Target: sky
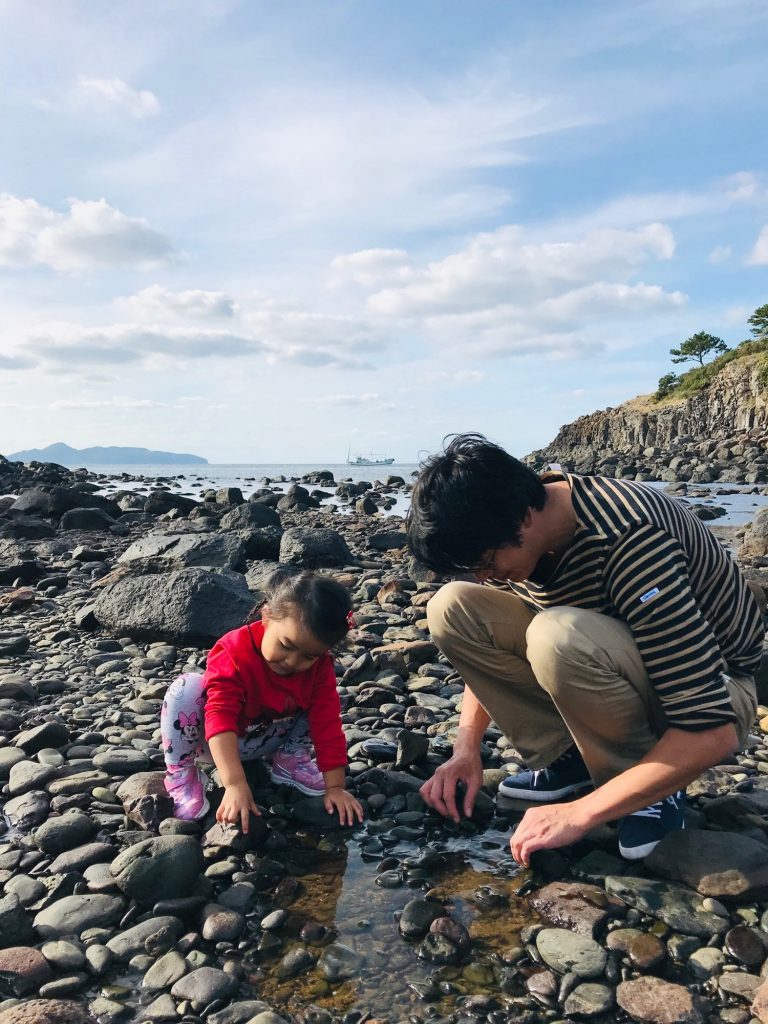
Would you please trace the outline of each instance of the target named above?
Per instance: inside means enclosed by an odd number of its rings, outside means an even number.
[[[701,329],[736,345],[749,336],[747,318],[768,299],[768,7],[763,0],[583,0],[417,0],[292,0],[288,3],[239,0],[0,0],[0,453],[52,444],[137,446],[199,454],[216,463],[342,462],[349,448],[415,462],[456,431],[479,430],[518,456],[549,443],[563,423],[651,391],[672,366],[668,350]]]

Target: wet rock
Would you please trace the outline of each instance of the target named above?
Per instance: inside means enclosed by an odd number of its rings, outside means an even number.
[[[683,986],[671,983],[650,976],[623,982],[616,989],[616,998],[619,1006],[635,1020],[652,1024],[701,1024],[704,1018],[700,1009],[691,993]]]
[[[363,956],[348,946],[341,943],[333,943],[324,949],[318,961],[318,967],[324,978],[330,982],[338,982],[355,976],[363,963]]]
[[[458,950],[465,951],[469,949],[471,942],[470,935],[466,927],[460,923],[447,916],[443,916],[433,920],[430,926],[430,933],[436,935],[442,936],[449,940]]]
[[[174,998],[187,1000],[191,1002],[193,1010],[200,1011],[216,1000],[230,998],[238,988],[238,980],[231,975],[216,968],[205,966],[192,971],[174,984],[171,990],[171,994]]]
[[[759,931],[744,924],[736,926],[728,931],[725,937],[724,948],[738,962],[748,966],[762,964],[766,957],[766,945]]]
[[[458,963],[462,956],[462,951],[444,935],[430,932],[419,945],[416,950],[418,958],[437,965],[445,965]]]
[[[79,935],[89,928],[107,926],[114,923],[123,913],[125,906],[124,901],[118,897],[102,894],[73,895],[59,899],[38,913],[33,922],[34,929],[43,939],[54,939],[73,934]]]
[[[162,640],[180,645],[199,644],[211,645],[223,634],[241,625],[252,608],[253,599],[242,576],[230,573],[211,572],[200,568],[188,568],[175,572],[151,576],[128,577],[105,588],[94,604],[94,613],[98,621],[109,631],[119,636],[129,636],[139,639]]]
[[[697,894],[682,886],[671,883],[628,876],[606,876],[605,883],[607,891],[643,913],[653,916],[663,921],[676,931],[707,939],[726,930],[727,923],[723,918],[700,909],[701,899]]]
[[[442,904],[430,900],[420,899],[415,899],[408,902],[403,909],[399,924],[399,929],[402,935],[407,938],[420,938],[428,932],[433,922],[439,918],[445,916],[445,910]]]
[[[762,979],[756,975],[739,972],[725,972],[718,978],[718,986],[720,990],[728,995],[750,1003],[755,997],[761,985]]]
[[[765,845],[746,836],[733,833],[685,829],[667,835],[645,861],[648,870],[663,877],[684,883],[703,895],[726,900],[752,900],[768,898],[768,862]]]
[[[664,946],[655,935],[632,928],[621,928],[611,931],[606,938],[606,944],[607,948],[618,951],[628,957],[632,965],[643,971],[650,971],[664,960],[665,954]]]
[[[554,1004],[557,997],[558,987],[558,980],[551,970],[539,970],[526,979],[526,988],[531,995],[535,997],[538,1001],[550,1006]]]
[[[571,1016],[579,1018],[590,1018],[606,1013],[612,1009],[615,999],[613,990],[605,985],[587,982],[577,986],[567,997],[564,1004],[564,1010],[567,1016]]]
[[[23,1002],[9,1008],[0,1013],[0,1024],[93,1024],[93,1021],[83,1005],[74,1001],[57,999],[36,999]]]
[[[602,930],[610,919],[623,916],[627,910],[622,901],[609,895],[600,887],[583,883],[561,882],[551,883],[532,893],[529,899],[532,906],[545,920],[553,925],[593,938]]]
[[[396,769],[404,769],[426,757],[429,749],[429,740],[427,736],[421,733],[412,732],[406,729],[401,731],[398,735],[395,764]]]
[[[26,946],[17,946],[0,950],[0,996],[23,996],[36,991],[52,977],[51,968],[43,955],[39,950]]]
[[[607,953],[591,938],[559,928],[545,928],[536,935],[536,948],[546,964],[559,973],[572,972],[582,979],[598,978],[604,971],[607,960]]]
[[[699,980],[706,980],[719,974],[726,962],[726,958],[720,949],[709,947],[702,947],[691,954],[686,963],[686,967],[693,977]]]
[[[307,971],[314,966],[315,960],[311,953],[303,947],[296,947],[288,952],[282,959],[277,966],[275,970],[276,976],[281,979],[291,978]]]
[[[246,1024],[254,1021],[263,1013],[272,1020],[263,1020],[260,1024],[285,1024],[285,1020],[269,1010],[268,1004],[260,1000],[244,1000],[231,1003],[222,1009],[212,1014],[207,1018],[208,1024]]]

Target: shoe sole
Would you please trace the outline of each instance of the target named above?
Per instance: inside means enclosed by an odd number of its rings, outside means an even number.
[[[204,798],[204,801],[199,811],[195,815],[189,816],[176,813],[172,816],[178,820],[191,821],[196,821],[202,819],[208,812],[210,808],[210,804],[207,798]]]
[[[323,796],[325,791],[321,791],[305,786],[291,777],[278,774],[274,769],[270,769],[270,777],[272,782],[278,785],[288,785],[309,796]]]
[[[587,789],[594,789],[592,782],[586,782],[576,785],[570,785],[557,790],[547,791],[537,791],[529,789],[508,789],[504,787],[503,783],[499,786],[498,795],[508,799],[530,802],[545,802],[556,801],[574,793]]]
[[[623,847],[620,841],[618,845],[620,854],[625,860],[638,860],[643,859],[652,853],[664,837],[662,835],[659,839],[641,846],[628,848]],[[683,823],[680,830],[684,830],[685,824]],[[671,831],[680,831],[676,829]]]

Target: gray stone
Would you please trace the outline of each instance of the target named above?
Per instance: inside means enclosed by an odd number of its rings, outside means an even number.
[[[230,998],[238,988],[238,980],[231,975],[221,970],[205,966],[193,971],[175,983],[170,993],[174,998],[187,1000],[191,1002],[193,1010],[198,1011],[206,1007],[215,1000]]]
[[[83,894],[66,896],[56,901],[38,913],[33,922],[34,927],[42,939],[55,939],[72,934],[79,935],[87,929],[111,925],[120,918],[125,908],[125,903],[121,898],[104,894]]]
[[[348,946],[335,941],[323,950],[318,961],[318,967],[325,979],[332,983],[338,982],[356,976],[364,961],[364,956]]]
[[[184,976],[189,968],[188,961],[175,950],[170,950],[157,960],[144,976],[142,983],[143,987],[152,990],[169,988]]]
[[[51,817],[37,828],[34,834],[35,841],[39,849],[51,857],[81,845],[89,840],[97,830],[97,826],[89,816],[77,810],[71,810],[61,815]]]
[[[133,543],[117,560],[124,564],[137,560],[150,561],[155,571],[168,572],[191,567],[220,568],[238,570],[245,567],[245,554],[242,540],[235,533],[216,533],[208,534],[187,533],[181,534],[151,534]]]
[[[106,946],[115,957],[122,961],[128,961],[136,954],[145,952],[145,944],[154,937],[160,935],[168,935],[173,943],[180,937],[184,929],[183,922],[175,916],[159,916],[153,917],[119,933],[108,940]]]
[[[56,721],[49,721],[18,734],[15,741],[15,746],[21,749],[28,755],[32,755],[45,748],[50,747],[57,749],[70,743],[70,735],[68,729],[63,723]]]
[[[765,844],[743,835],[728,832],[700,831],[685,829],[668,834],[644,862],[650,871],[665,878],[681,882],[705,896],[728,900],[762,900],[768,896],[768,861]]]
[[[112,863],[111,870],[118,885],[123,892],[145,905],[150,905],[162,899],[173,899],[189,895],[204,867],[203,856],[199,841],[192,836],[168,835],[139,842],[123,851]]]
[[[56,768],[33,761],[23,759],[12,765],[8,778],[10,796],[17,796],[33,790],[43,790],[45,786],[56,774]]]
[[[564,1007],[566,1015],[582,1018],[588,1018],[608,1012],[614,1006],[614,992],[607,986],[592,982],[589,982],[576,986],[565,1000]]]
[[[663,921],[676,931],[708,939],[713,935],[722,933],[727,927],[727,921],[716,915],[700,909],[701,897],[689,889],[677,884],[628,876],[607,876],[605,880],[606,890],[632,907]]]
[[[581,978],[588,979],[599,977],[604,971],[607,960],[607,954],[593,939],[559,928],[545,928],[536,935],[536,946],[545,963],[559,973],[572,972]]]
[[[603,929],[609,919],[622,916],[626,911],[624,904],[614,897],[607,896],[603,888],[585,883],[555,881],[532,893],[529,899],[532,906],[550,924],[593,938]]]
[[[445,915],[445,907],[436,901],[423,899],[413,899],[408,902],[403,909],[399,924],[400,933],[407,938],[419,938],[425,935],[434,921]]]
[[[285,531],[281,540],[279,562],[286,564],[299,565],[304,568],[330,568],[348,565],[356,561],[343,537],[336,531],[329,529],[313,529],[301,527],[295,527]]]
[[[45,821],[49,813],[50,801],[47,794],[41,791],[31,791],[8,800],[4,807],[4,811],[11,825],[23,832],[28,832]]]
[[[9,746],[7,747],[0,747],[0,782],[7,781],[14,766],[20,763],[27,763],[25,754],[22,750]]]
[[[140,772],[145,772],[151,765],[148,755],[143,751],[127,746],[114,746],[113,748],[93,756],[93,765],[95,769],[105,772],[110,775],[127,776]]]
[[[222,529],[231,530],[246,530],[264,528],[281,528],[281,521],[279,513],[265,505],[254,502],[244,502],[222,516],[219,524]]]
[[[241,625],[253,606],[253,598],[242,576],[230,573],[217,573],[198,568],[189,568],[158,576],[127,577],[105,588],[94,603],[94,613],[99,622],[114,635],[171,642],[183,645],[211,645],[222,635]]]

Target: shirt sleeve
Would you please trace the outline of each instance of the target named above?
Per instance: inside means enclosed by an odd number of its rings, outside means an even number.
[[[700,731],[736,721],[724,676],[725,662],[714,634],[691,589],[686,558],[678,540],[653,525],[636,528],[614,548],[606,564],[608,595],[619,616],[630,628],[648,674],[660,700],[669,725],[683,730]]]
[[[307,714],[310,734],[314,745],[319,769],[323,772],[347,765],[346,741],[341,722],[341,708],[332,659],[328,656],[317,669],[317,676],[314,681]]]
[[[206,695],[206,701],[204,709],[205,733],[206,740],[220,733],[232,731],[238,734],[240,719],[246,700],[244,684],[234,661],[224,645],[219,640],[208,655],[204,686]]]

